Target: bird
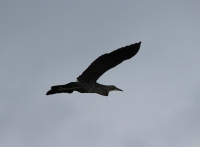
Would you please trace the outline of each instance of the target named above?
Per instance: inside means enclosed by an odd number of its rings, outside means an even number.
[[[113,68],[124,61],[129,59],[136,55],[140,49],[141,41],[140,42],[122,47],[113,51],[109,53],[104,54],[100,56],[90,64],[86,70],[78,77],[76,82],[71,82],[67,84],[63,85],[58,85],[52,86],[50,90],[45,95],[49,95],[61,93],[68,93],[70,94],[74,92],[72,91],[76,91],[82,93],[94,93],[99,94],[103,96],[108,96],[109,92],[114,91],[124,91],[120,89],[113,85],[105,85],[97,83],[97,80],[107,71]]]

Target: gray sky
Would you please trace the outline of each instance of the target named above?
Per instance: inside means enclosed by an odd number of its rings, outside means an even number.
[[[200,46],[199,42],[200,30],[199,8],[200,2],[196,0],[190,1],[184,0],[180,1],[176,0],[161,1],[157,0],[148,1],[130,0],[109,0],[94,1],[90,0],[78,1],[61,0],[53,1],[42,0],[27,1],[1,0],[0,5],[0,76],[1,88],[0,99],[0,147],[53,147],[57,146],[80,147],[175,147],[200,147],[200,141],[200,66],[199,62]],[[75,92],[71,94],[60,94],[49,96],[45,95],[52,85],[63,84],[74,81],[88,66],[92,61],[102,54],[110,52],[120,47],[142,41],[141,48],[136,56],[104,74],[97,82],[104,84],[115,85],[125,92],[111,92],[107,98],[96,94],[82,94]]]

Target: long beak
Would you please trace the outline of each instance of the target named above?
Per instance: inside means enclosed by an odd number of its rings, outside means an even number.
[[[115,89],[118,91],[124,91],[118,88]]]

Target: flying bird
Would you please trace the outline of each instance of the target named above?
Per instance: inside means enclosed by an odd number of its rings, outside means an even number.
[[[77,82],[71,82],[67,84],[63,85],[58,85],[52,86],[50,90],[46,93],[46,95],[50,95],[58,93],[67,93],[71,94],[73,91],[77,91],[81,93],[96,93],[104,96],[108,96],[109,92],[112,91],[122,91],[122,90],[113,85],[105,85],[97,83],[97,81],[101,75],[102,75],[107,71],[116,66],[124,61],[129,59],[136,55],[140,48],[140,46],[141,42],[133,44],[132,44],[118,49],[113,51],[110,53],[103,54],[90,64],[88,68],[77,78]]]

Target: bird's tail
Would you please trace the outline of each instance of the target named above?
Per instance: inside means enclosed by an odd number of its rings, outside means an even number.
[[[50,95],[58,93],[70,93],[71,94],[74,90],[73,91],[74,83],[76,82],[73,82],[69,83],[65,85],[58,85],[52,86],[50,90],[46,93],[46,95]]]

